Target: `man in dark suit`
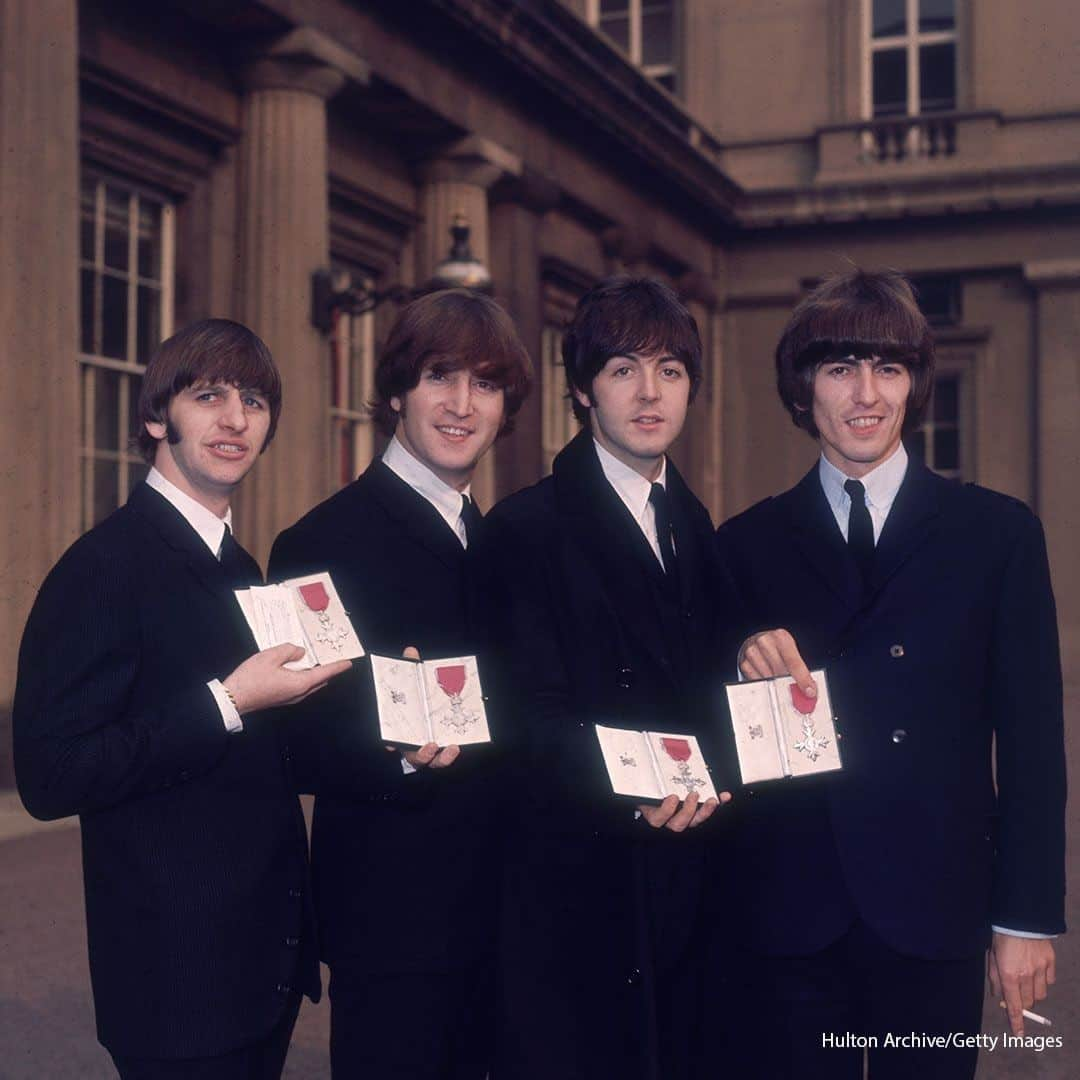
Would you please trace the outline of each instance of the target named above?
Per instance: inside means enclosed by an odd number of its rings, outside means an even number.
[[[246,328],[225,320],[204,320],[163,342],[148,365],[139,402],[140,446],[153,468],[124,506],[76,542],[53,569],[39,592],[22,641],[14,708],[15,767],[20,793],[31,814],[44,819],[81,815],[89,956],[99,1038],[125,1078],[278,1078],[302,993],[318,998],[319,982],[308,893],[304,826],[275,729],[257,710],[297,701],[349,666],[345,663],[297,673],[282,666],[303,653],[291,644],[258,653],[231,590],[262,581],[258,567],[230,535],[229,497],[272,437],[280,409],[280,379],[266,346]]]
[[[844,1039],[849,1033],[869,1038],[870,1077],[968,1077],[974,1072],[979,1039],[937,1050],[909,1036],[979,1032],[986,948],[993,995],[1004,995],[1013,1032],[1023,1031],[1022,1009],[1044,998],[1055,973],[1052,936],[1064,930],[1062,689],[1054,607],[1041,526],[1023,503],[979,487],[946,481],[908,457],[900,437],[919,426],[931,393],[934,367],[932,335],[902,274],[852,271],[827,280],[798,305],[775,354],[780,395],[796,424],[818,439],[822,459],[796,487],[743,513],[718,531],[720,551],[742,588],[748,613],[757,625],[786,627],[811,668],[825,667],[840,732],[843,773],[770,785],[741,800],[733,872],[743,911],[723,932],[749,942],[745,996],[751,1007],[745,1076],[861,1078],[864,1051]],[[751,636],[739,654],[746,677],[808,673],[801,661],[790,664]],[[910,1039],[892,1046],[889,1034]]]
[[[294,717],[292,745],[301,782],[317,793],[313,830],[313,866],[323,959],[331,966],[331,1057],[334,1077],[370,1080],[483,1080],[488,1070],[491,1033],[492,943],[496,922],[496,830],[500,817],[492,746],[447,747],[388,753],[380,743],[368,668],[362,665]],[[375,418],[391,439],[385,453],[356,480],[277,537],[269,568],[274,579],[328,568],[366,650],[389,656],[414,646],[425,659],[475,653],[468,631],[464,548],[475,541],[482,522],[469,493],[474,466],[499,435],[508,431],[529,387],[530,363],[507,314],[490,299],[461,289],[422,296],[404,309],[389,336],[376,371]]]
[[[716,799],[698,804],[697,794],[636,807],[612,795],[593,724],[703,735],[710,723],[710,683],[722,650],[725,586],[714,558],[711,519],[666,457],[702,379],[701,343],[693,318],[669,288],[649,279],[612,278],[584,295],[564,339],[563,356],[573,407],[584,428],[555,459],[552,476],[500,503],[486,520],[485,536],[468,557],[485,587],[485,633],[500,670],[499,699],[508,700],[515,755],[513,824],[506,847],[496,1077],[573,1080],[604,1075],[628,1080],[689,1075],[697,1037],[705,848],[697,829],[715,812]]]

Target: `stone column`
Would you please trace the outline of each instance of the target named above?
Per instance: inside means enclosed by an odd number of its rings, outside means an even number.
[[[349,81],[367,82],[369,69],[361,59],[316,30],[301,28],[278,39],[249,63],[244,72],[246,89],[240,156],[240,214],[239,317],[267,342],[283,375],[284,406],[276,441],[245,483],[236,500],[240,540],[264,562],[276,533],[324,497],[328,489],[329,343],[310,321],[312,272],[329,264],[326,101]]]
[[[78,49],[76,0],[0,0],[0,388],[0,499],[5,509],[0,526],[0,787],[11,782],[8,725],[18,643],[37,588],[64,548],[77,536],[79,525],[79,448],[80,444],[78,338]]]
[[[1025,277],[1035,290],[1036,361],[1035,508],[1045,526],[1058,613],[1065,677],[1074,688],[1080,687],[1080,563],[1076,556],[1080,516],[1080,434],[1080,354],[1076,351],[1080,335],[1080,258],[1033,262],[1024,266]]]
[[[417,281],[429,280],[435,268],[448,254],[450,245],[450,228],[455,214],[462,213],[469,222],[471,253],[491,269],[491,259],[488,204],[488,189],[501,177],[521,175],[522,164],[519,158],[490,140],[472,135],[464,138],[421,165],[419,172],[421,185],[419,201],[422,223],[419,231],[417,249]],[[496,490],[496,452],[493,448],[481,461],[473,478],[473,493],[483,510],[488,510],[494,502]]]
[[[491,272],[494,280],[496,298],[510,313],[534,365],[534,380],[532,389],[517,415],[513,432],[498,443],[499,459],[496,480],[496,496],[501,497],[537,481],[541,475],[543,463],[542,428],[543,389],[541,385],[540,352],[544,316],[539,233],[544,215],[558,204],[561,193],[554,181],[526,170],[521,177],[496,185],[491,197]]]

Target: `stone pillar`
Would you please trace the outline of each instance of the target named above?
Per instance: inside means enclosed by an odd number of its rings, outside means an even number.
[[[1080,431],[1080,354],[1076,351],[1080,335],[1080,259],[1060,259],[1025,264],[1024,273],[1035,292],[1036,359],[1035,510],[1041,516],[1046,532],[1060,629],[1065,678],[1074,688],[1080,686],[1080,562],[1076,557],[1080,515]]]
[[[522,164],[519,158],[490,140],[477,136],[467,136],[424,163],[419,172],[421,185],[419,202],[422,222],[419,232],[417,250],[417,281],[429,281],[435,268],[448,254],[450,245],[450,228],[455,214],[462,213],[469,222],[471,253],[491,269],[491,259],[488,204],[488,189],[501,177],[521,175]],[[493,448],[481,461],[473,478],[473,493],[483,510],[489,509],[496,496],[496,452]]]
[[[8,724],[18,642],[37,588],[63,549],[75,539],[79,526],[79,448],[80,444],[78,338],[78,49],[76,0],[0,0],[0,388],[0,499],[5,509],[0,526],[0,787],[11,782]]]
[[[264,563],[275,535],[325,496],[328,487],[329,343],[310,321],[312,272],[329,264],[326,101],[349,81],[367,82],[369,69],[360,59],[318,31],[302,27],[277,40],[247,64],[240,159],[240,214],[239,317],[267,342],[282,373],[284,404],[276,441],[245,483],[237,499],[239,539]]]
[[[557,185],[545,177],[527,171],[519,178],[496,185],[491,197],[491,272],[494,280],[496,298],[514,318],[520,336],[533,362],[534,378],[532,389],[517,415],[514,430],[498,443],[499,456],[496,480],[496,496],[500,498],[540,479],[543,465],[542,426],[541,337],[544,321],[540,244],[540,230],[544,215],[558,204],[561,194]]]

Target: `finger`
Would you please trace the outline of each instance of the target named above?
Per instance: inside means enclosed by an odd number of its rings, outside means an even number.
[[[385,744],[384,749],[389,752],[397,752],[397,746],[389,744]]]
[[[995,954],[992,948],[987,954],[987,976],[989,984],[991,996],[999,999],[1003,999],[999,973]]]
[[[459,755],[460,751],[459,747],[455,745],[451,745],[442,749],[432,763],[432,768],[445,768],[453,764]]]
[[[1019,979],[1019,988],[1021,1001],[1023,1008],[1030,1009],[1034,1002],[1034,975],[1026,974]]]
[[[777,640],[778,631],[769,631],[759,636],[756,645],[762,658],[762,663],[769,678],[789,673]]]
[[[652,828],[660,828],[664,827],[677,810],[679,804],[676,796],[672,795],[667,797],[658,806],[643,805],[639,807],[643,817]]]
[[[403,650],[402,657],[414,660],[420,660],[420,653],[416,647],[409,645]]]
[[[812,698],[817,695],[817,687],[805,662],[801,656],[794,640],[786,631],[778,631],[776,643],[784,666],[803,692]]]
[[[305,654],[305,649],[301,646],[291,643],[286,643],[264,650],[264,654],[278,666],[302,658]]]
[[[761,644],[761,635],[755,635],[744,647],[743,658],[740,669],[746,678],[769,678],[772,673],[770,664]]]
[[[731,801],[733,797],[731,793],[727,791],[724,791],[719,794],[719,804],[725,804]]]
[[[414,763],[425,766],[429,764],[438,752],[438,745],[432,741],[419,748],[415,753],[415,759]]]
[[[1004,980],[1004,998],[1012,1034],[1019,1035],[1023,1034],[1023,1005],[1017,981]]]
[[[317,689],[327,684],[330,680],[351,668],[351,663],[346,660],[319,666],[304,672],[297,672],[297,676],[311,683],[311,689]]]
[[[665,826],[671,831],[680,833],[688,828],[697,809],[698,797],[696,792],[691,792]]]
[[[1046,965],[1046,981],[1048,985],[1054,985],[1056,981],[1056,957],[1052,951]]]
[[[1040,968],[1033,973],[1033,996],[1035,1001],[1041,1001],[1046,999],[1048,991],[1047,988],[1047,974],[1045,968]]]
[[[689,826],[691,829],[699,826],[705,822],[714,812],[719,804],[717,799],[711,798],[699,806]]]

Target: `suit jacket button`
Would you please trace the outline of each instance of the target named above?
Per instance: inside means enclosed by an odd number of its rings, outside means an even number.
[[[293,888],[289,888],[289,898],[300,898],[302,894],[301,890]]]
[[[288,994],[292,988],[288,984],[280,983],[275,987],[276,992],[282,994]]]
[[[904,646],[901,644],[893,644],[889,650],[890,656],[893,658],[902,658],[905,654]]]
[[[618,687],[624,689],[630,689],[633,682],[633,671],[629,668],[620,668],[618,672],[617,683]]]
[[[635,968],[627,975],[627,984],[631,986],[636,986],[640,984],[641,980],[641,973],[639,969]]]
[[[295,937],[289,937],[285,939],[285,946],[292,948],[299,946],[299,939]]]
[[[894,743],[899,744],[903,742],[907,736],[906,730],[902,729],[895,729],[892,733],[891,738]]]

